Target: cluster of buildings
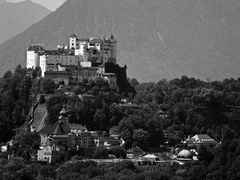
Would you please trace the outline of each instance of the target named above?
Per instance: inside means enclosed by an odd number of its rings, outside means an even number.
[[[112,128],[109,134],[105,132],[99,131],[88,131],[86,127],[80,124],[72,124],[68,122],[68,118],[66,115],[66,111],[64,107],[59,115],[59,120],[54,124],[49,124],[44,127],[38,132],[40,136],[40,150],[38,150],[37,157],[38,161],[43,161],[53,163],[64,160],[65,154],[68,149],[74,150],[78,150],[80,148],[91,148],[100,147],[109,148],[113,146],[120,146],[125,142],[121,139],[120,139],[117,133],[116,128]]]
[[[185,147],[186,148],[176,148],[175,151],[175,155],[173,155],[173,159],[177,160],[177,163],[181,164],[181,165],[185,163],[186,162],[191,161],[198,160],[198,155],[199,149],[201,145],[208,146],[215,146],[219,143],[212,138],[206,134],[197,134],[192,137],[188,137],[183,143]]]
[[[42,71],[42,77],[46,77],[52,79],[57,83],[62,82],[67,85],[68,85],[70,81],[75,82],[79,82],[85,79],[90,79],[94,80],[97,78],[103,78],[108,81],[111,88],[117,88],[117,73],[111,68],[106,68],[106,64],[116,67],[121,68],[116,64],[117,54],[117,41],[112,34],[109,38],[104,37],[78,38],[74,33],[69,39],[68,45],[58,45],[58,48],[55,50],[47,50],[41,45],[36,44],[30,45],[27,49],[27,53],[26,64],[27,68],[33,68],[40,67]],[[126,73],[126,67],[122,67],[122,71]]]

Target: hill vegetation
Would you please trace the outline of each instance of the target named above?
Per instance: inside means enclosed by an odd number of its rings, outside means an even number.
[[[168,179],[177,179],[181,178],[190,179],[208,179],[213,180],[221,178],[224,179],[238,179],[239,163],[240,104],[240,79],[226,79],[222,81],[217,81],[207,82],[185,76],[180,79],[174,79],[170,81],[162,80],[156,83],[140,83],[135,79],[128,80],[135,89],[137,94],[128,93],[124,96],[116,91],[112,91],[104,81],[100,79],[95,82],[89,81],[66,87],[66,90],[57,88],[50,80],[38,77],[40,73],[39,69],[29,70],[18,66],[13,73],[9,71],[4,74],[0,81],[0,90],[1,94],[0,109],[0,140],[3,142],[8,140],[15,135],[15,140],[14,144],[8,153],[14,153],[28,161],[28,154],[37,150],[39,140],[36,134],[26,131],[28,122],[28,113],[35,96],[40,93],[54,93],[51,98],[47,100],[48,118],[48,123],[55,123],[58,115],[64,104],[68,110],[69,121],[73,123],[78,123],[86,125],[89,130],[104,130],[108,131],[112,126],[118,126],[121,137],[126,141],[125,150],[134,147],[140,147],[142,150],[151,152],[158,151],[160,145],[166,145],[166,141],[170,147],[177,146],[190,135],[201,134],[207,134],[222,144],[215,147],[207,146],[200,147],[199,154],[199,162],[182,166],[174,165],[164,171],[153,173],[150,176]],[[11,168],[18,168],[8,176],[19,177],[19,173],[23,176],[27,172],[36,177],[43,176],[48,176],[57,179],[63,174],[66,179],[74,179],[74,177],[83,177],[87,179],[101,178],[105,179],[109,177],[113,179],[126,178],[126,170],[128,177],[146,179],[143,172],[131,164],[120,164],[115,167],[99,167],[93,164],[76,164],[72,166],[65,165],[58,171],[54,173],[57,167],[39,166],[40,171],[33,171],[34,167],[30,168],[23,163],[15,163],[11,166],[6,164],[14,162],[3,160],[6,155],[2,154],[3,159],[1,159],[2,167],[7,172],[12,172]],[[83,157],[105,157],[109,153],[100,149],[86,150],[83,149],[77,154]],[[86,93],[91,94],[95,98],[81,101],[76,96]],[[74,96],[68,96],[63,93],[66,91],[74,92]],[[121,99],[127,99],[131,104],[121,104]],[[71,153],[69,152],[65,159],[71,159]],[[120,153],[124,155],[124,151],[118,149],[116,153]],[[111,175],[109,169],[116,169]]]
[[[213,80],[239,76],[239,53],[240,45],[239,40],[240,34],[239,11],[240,5],[238,0],[232,0],[228,2],[224,0],[201,1],[197,0],[153,0],[149,1],[145,0],[123,0],[119,1],[105,0],[68,0],[59,8],[44,19],[31,27],[21,34],[13,38],[0,46],[0,72],[6,69],[14,70],[17,64],[25,65],[25,51],[27,46],[31,44],[43,44],[46,48],[53,49],[59,44],[66,44],[70,35],[74,33],[80,37],[103,36],[109,36],[113,32],[118,41],[118,62],[121,64],[127,64],[129,77],[136,77],[140,81],[157,81],[164,78],[171,79],[179,77],[184,74],[190,76],[203,79],[209,78]]]

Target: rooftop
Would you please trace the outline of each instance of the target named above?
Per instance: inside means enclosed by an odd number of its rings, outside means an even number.
[[[64,135],[69,133],[70,131],[69,127],[67,123],[62,121],[58,121],[54,124],[49,124],[44,127],[40,132],[42,134],[50,134],[59,135],[63,134]]]
[[[29,51],[45,51],[45,50],[42,45],[38,44],[34,45],[35,44],[31,45],[26,49]]]
[[[42,122],[43,121],[44,121],[47,116],[47,111],[46,104],[38,104],[35,110],[34,111],[34,116],[33,121],[31,125],[35,130],[36,131],[38,132],[41,128],[40,126]]]
[[[57,135],[66,135],[70,132],[70,128],[69,128],[68,124],[63,121],[61,121],[61,120],[57,122],[57,125],[54,130],[52,134]]]
[[[73,38],[77,38],[76,34],[73,34],[69,37]]]
[[[87,130],[86,126],[84,126],[80,124],[76,124],[72,123],[74,124],[69,124],[70,130]]]
[[[103,43],[103,39],[102,38],[94,37],[96,38],[91,38],[89,42],[89,43],[93,43],[93,44],[97,43],[101,43],[99,44]]]

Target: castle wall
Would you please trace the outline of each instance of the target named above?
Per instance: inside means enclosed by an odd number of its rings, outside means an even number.
[[[33,50],[34,51],[27,51],[27,63],[26,61],[27,68],[37,68],[35,67],[39,66],[39,60],[40,58],[38,53]]]
[[[69,85],[70,76],[69,72],[63,71],[46,71],[45,73],[45,77],[51,79],[56,83],[54,84],[58,84],[60,82],[64,82],[65,85]]]

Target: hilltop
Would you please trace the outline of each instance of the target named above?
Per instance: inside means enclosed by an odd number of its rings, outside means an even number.
[[[47,48],[54,48],[56,44],[67,43],[67,39],[73,32],[80,37],[99,36],[110,34],[113,32],[119,43],[118,54],[118,62],[123,65],[128,65],[128,73],[130,77],[134,77],[142,81],[156,81],[163,78],[170,79],[184,75],[191,76],[203,79],[209,78],[213,80],[239,76],[240,40],[239,42],[240,32],[240,14],[239,12],[240,4],[238,0],[227,1],[221,0],[202,1],[196,0],[153,0],[149,1],[145,0],[123,0],[119,1],[107,0],[68,0],[62,6],[38,23],[32,26],[23,33],[11,39],[0,46],[0,70],[13,69],[18,64],[25,65],[25,51],[27,46],[32,43],[43,44]]]
[[[50,12],[51,11],[44,7],[29,0],[17,3],[11,3],[4,0],[1,0],[0,3],[0,44],[9,39],[22,32],[32,25],[33,24],[37,22],[46,16],[50,13]]]

